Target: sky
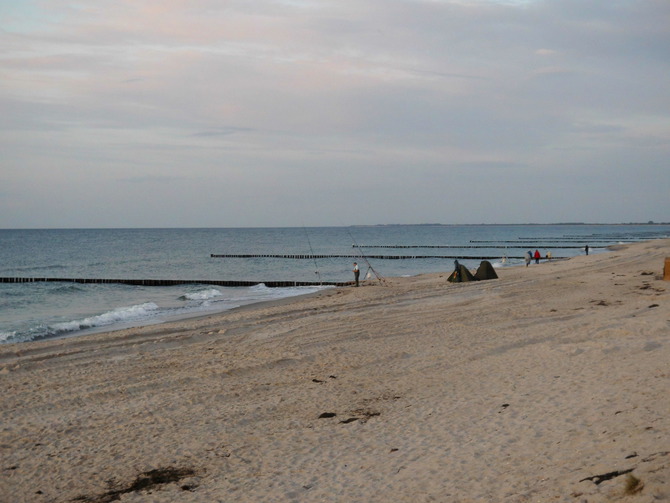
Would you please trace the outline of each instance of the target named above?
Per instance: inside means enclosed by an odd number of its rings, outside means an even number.
[[[261,227],[439,223],[670,222],[670,2],[666,0],[225,0],[0,0],[0,228],[215,227]]]

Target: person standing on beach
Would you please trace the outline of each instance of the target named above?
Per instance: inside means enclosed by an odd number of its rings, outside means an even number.
[[[525,253],[525,258],[524,256],[526,267],[528,267],[531,261],[532,256],[530,250]]]
[[[537,263],[538,265],[541,257],[541,256],[540,252],[536,248],[534,255],[536,265]]]
[[[355,286],[358,287],[359,285],[359,281],[360,271],[357,263],[355,262],[353,263],[354,267],[353,269],[355,281]]]
[[[585,249],[585,252],[588,257],[589,254],[589,247],[587,244],[584,249]]]

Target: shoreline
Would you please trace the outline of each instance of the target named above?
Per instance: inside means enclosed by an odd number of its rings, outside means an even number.
[[[321,291],[326,291],[332,288],[347,288],[353,286],[354,281],[343,281],[336,284],[326,284],[322,286],[320,291],[288,295],[277,299],[252,301],[230,308],[224,308],[220,310],[212,310],[201,312],[194,312],[179,314],[166,315],[160,318],[135,321],[118,322],[111,325],[103,325],[34,339],[26,341],[2,342],[0,346],[16,344],[20,345],[32,342],[40,342],[109,333],[123,330],[155,325],[160,325],[193,319],[204,318],[245,308],[260,307],[278,302],[306,297],[317,294]],[[420,273],[412,275],[398,276],[394,278],[409,278],[419,276],[435,274],[442,274],[448,270],[430,273]],[[361,286],[373,286],[377,280],[368,280],[362,279]],[[497,270],[523,266],[519,263],[515,265],[508,265],[495,269]],[[554,257],[552,261],[568,260],[575,257]],[[613,249],[621,244],[608,246],[607,249]],[[543,262],[547,261],[546,257],[541,257]],[[44,281],[57,281],[51,278]],[[34,278],[35,282],[39,282],[39,278]],[[196,282],[188,282],[184,284],[198,283]],[[605,253],[601,251],[592,254]],[[62,280],[67,283],[71,280]],[[205,282],[203,286],[209,284]]]
[[[524,267],[497,268],[499,279],[449,285],[447,272],[386,279],[386,285],[339,288],[243,306],[217,314],[104,333],[0,346],[0,375],[5,386],[2,401],[2,478],[0,499],[12,496],[12,501],[101,501],[117,490],[124,501],[500,501],[650,501],[670,497],[670,354],[669,283],[662,281],[663,258],[670,255],[670,238],[618,246],[609,252]],[[178,473],[177,480],[151,486],[150,493],[131,487],[143,473]],[[626,490],[632,477],[640,483]]]
[[[282,250],[289,254],[300,253],[304,232],[278,230],[234,232],[223,230],[169,232],[146,230],[155,240],[146,241],[144,233],[96,230],[19,235],[9,240],[18,248],[5,250],[9,259],[2,279],[10,282],[42,280],[34,286],[20,284],[3,286],[2,295],[7,300],[5,318],[0,335],[0,343],[12,343],[106,332],[190,316],[192,311],[202,311],[203,315],[222,311],[235,304],[238,296],[251,301],[275,296],[256,287],[219,289],[222,295],[217,295],[204,277],[214,282],[255,283],[259,278],[290,283],[315,280],[311,266],[304,260],[293,261],[244,259],[220,262],[206,258],[216,251],[270,253]],[[587,232],[583,229],[546,226],[526,232],[521,227],[500,225],[493,230],[473,226],[455,230],[421,229],[378,230],[354,234],[370,243],[368,253],[394,242],[413,246],[482,248],[494,243],[501,248],[487,250],[480,255],[498,257],[491,261],[497,268],[521,261],[508,243],[532,241],[533,248],[538,245],[543,255],[551,250],[555,259],[584,252],[576,249],[552,250],[552,244],[575,248],[574,238],[585,233],[608,242],[592,243],[602,252],[606,245],[629,240],[670,235],[663,226],[653,230],[636,225],[619,228],[600,227]],[[451,270],[452,260],[398,260],[380,261],[374,264],[384,276],[393,277]],[[315,232],[318,253],[351,253],[345,228]],[[124,247],[118,245],[128,239],[154,243],[169,238],[173,244],[169,251],[148,244],[144,253],[138,250],[135,267],[127,268]],[[351,273],[341,259],[314,263],[320,278],[336,281],[351,278]],[[42,250],[39,239],[52,238],[58,253],[37,253],[28,268],[21,268],[19,242]],[[259,239],[266,245],[254,251],[242,240],[236,248],[217,250],[215,243],[235,236]],[[196,285],[175,285],[187,281],[179,278],[204,278],[201,283],[208,293],[193,294]],[[69,254],[87,263],[86,255],[99,257],[83,269],[75,267],[76,262],[60,259]],[[461,259],[460,254],[479,255],[470,249],[454,252],[466,267],[475,268],[481,260]],[[156,283],[163,285],[176,284],[165,289],[139,286],[134,283]],[[87,250],[77,247],[78,239],[98,244]],[[99,288],[90,283],[110,283]],[[383,251],[384,255],[407,252]],[[117,281],[132,286],[115,286]],[[64,278],[68,283],[51,282]],[[441,254],[433,249],[428,255]],[[424,251],[410,251],[408,256]],[[270,242],[262,241],[272,235]]]
[[[257,305],[260,309],[265,306],[269,307],[277,303],[285,303],[319,294],[332,288],[351,288],[355,281],[348,282],[339,282],[343,285],[325,285],[321,291],[286,296],[277,299],[256,301],[223,310],[204,313],[195,313],[166,316],[165,321],[155,320],[139,324],[129,323],[125,326],[117,328],[103,326],[48,338],[42,340],[47,340],[76,337],[99,334],[103,334],[154,325],[160,325],[208,317],[244,309],[254,309]],[[450,270],[430,273],[420,273],[415,275],[391,277],[387,279],[399,279],[440,274],[449,274]],[[605,247],[606,252],[600,251],[591,252],[592,256],[615,250],[633,243],[621,243]],[[361,286],[379,286],[379,280],[372,279],[368,280],[360,280]],[[509,265],[494,269],[497,270],[519,267],[524,267],[523,263]],[[569,260],[576,257],[555,257],[550,260],[555,262]],[[541,257],[541,264],[550,261],[545,257]],[[40,341],[27,341],[31,343]],[[24,344],[23,341],[16,344]]]

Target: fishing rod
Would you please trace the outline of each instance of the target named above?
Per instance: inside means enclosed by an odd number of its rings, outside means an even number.
[[[381,275],[377,273],[368,260],[361,249],[356,243],[355,239],[349,230],[347,228],[347,231],[352,240],[354,247],[358,250],[360,258],[364,260],[368,267],[368,271],[366,273],[366,277],[370,270],[383,285],[385,281]]]
[[[306,236],[310,250],[312,256],[314,261],[315,269],[315,273],[317,276],[320,284],[322,283],[318,266],[316,259],[316,257],[313,250],[307,229],[305,226],[303,226]]]

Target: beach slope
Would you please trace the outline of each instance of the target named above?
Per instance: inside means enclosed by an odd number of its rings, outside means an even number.
[[[330,289],[311,296],[244,308],[215,316],[76,338],[0,346],[0,380],[2,384],[0,501],[7,502],[258,502],[262,501],[331,502],[541,502],[670,501],[670,282],[661,280],[664,258],[670,255],[670,239],[620,246],[608,253],[498,270],[498,280],[455,284],[445,281],[450,272],[366,283],[361,287]]]

